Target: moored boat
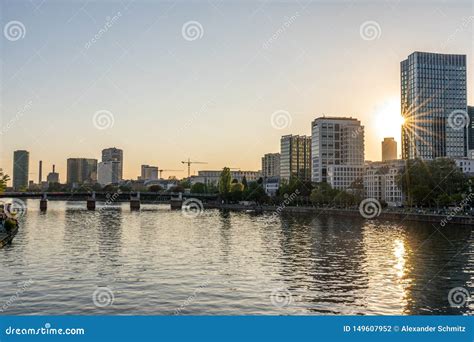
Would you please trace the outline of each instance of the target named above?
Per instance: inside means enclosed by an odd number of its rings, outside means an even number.
[[[4,212],[0,212],[0,248],[4,247],[5,245],[10,244],[18,232],[18,221],[14,218],[8,217]]]

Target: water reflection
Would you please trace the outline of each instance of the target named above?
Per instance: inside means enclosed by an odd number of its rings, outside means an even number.
[[[131,212],[127,202],[104,207],[100,202],[96,211],[86,211],[85,203],[50,201],[47,213],[40,213],[38,200],[28,200],[28,212],[21,220],[21,229],[13,244],[0,250],[1,270],[5,276],[0,284],[0,301],[6,302],[21,284],[29,279],[33,281],[17,303],[6,310],[6,314],[173,314],[179,307],[182,314],[472,314],[473,305],[459,308],[450,308],[447,297],[450,288],[464,287],[472,291],[474,266],[473,236],[469,227],[434,227],[429,224],[368,221],[360,219],[320,215],[285,215],[281,217],[211,210],[196,218],[186,217],[164,205],[143,205],[141,211]],[[115,297],[114,304],[102,308],[95,307],[91,298],[95,289],[105,286],[112,288]],[[274,291],[283,291],[289,298],[280,306],[271,301]],[[182,305],[192,293],[198,293],[190,304]]]

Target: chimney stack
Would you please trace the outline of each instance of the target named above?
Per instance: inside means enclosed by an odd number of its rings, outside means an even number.
[[[42,162],[40,159],[39,164],[39,176],[38,180],[39,178],[38,184],[41,185],[42,181]]]

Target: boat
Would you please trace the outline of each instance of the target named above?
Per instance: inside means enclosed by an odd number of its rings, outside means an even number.
[[[10,244],[18,232],[18,223],[16,219],[9,218],[5,216],[6,215],[0,213],[0,248],[3,248],[5,245]]]

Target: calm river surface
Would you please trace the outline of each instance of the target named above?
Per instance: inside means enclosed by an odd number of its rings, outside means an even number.
[[[0,309],[5,314],[59,314],[217,315],[410,314],[473,314],[473,302],[459,308],[450,307],[447,295],[451,288],[462,287],[473,293],[474,243],[470,227],[449,226],[438,231],[430,224],[368,221],[342,217],[294,215],[272,218],[270,214],[257,215],[248,213],[207,210],[199,217],[189,218],[165,205],[142,205],[141,211],[131,213],[128,202],[105,207],[99,202],[96,212],[86,211],[84,202],[50,201],[47,213],[39,212],[39,200],[27,200],[28,211],[21,219],[21,229],[12,244],[0,250]]]

